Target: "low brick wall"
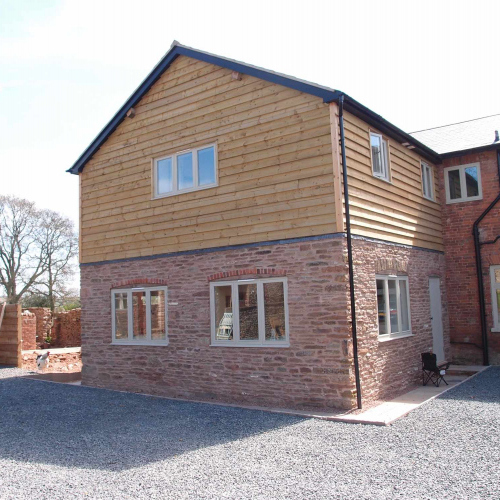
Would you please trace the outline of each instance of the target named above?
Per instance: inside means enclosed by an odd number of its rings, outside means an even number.
[[[51,333],[52,341],[52,345],[59,348],[68,347],[77,347],[81,346],[81,309],[75,309],[68,311],[55,313]]]
[[[37,348],[37,318],[34,313],[33,313],[28,310],[23,310],[22,315],[22,350],[33,350]]]
[[[67,349],[55,349],[49,349],[50,354],[48,367],[44,368],[44,372],[51,373],[74,372],[80,372],[82,367],[81,358],[81,348]],[[22,353],[22,368],[29,370],[37,370],[36,361],[37,354],[43,354],[44,350],[27,351],[25,349]]]

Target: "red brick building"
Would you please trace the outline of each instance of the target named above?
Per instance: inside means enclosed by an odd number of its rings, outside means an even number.
[[[342,92],[175,44],[72,167],[80,182],[80,221],[83,384],[176,397],[286,407],[352,408],[357,403],[397,395],[420,381],[420,354],[433,349],[440,359],[450,358],[448,289],[442,212],[444,192],[439,188],[441,155]]]
[[[500,240],[500,204],[498,200],[500,192],[500,114],[489,117],[418,132],[413,135],[441,154],[442,163],[439,167],[439,189],[446,195],[442,197],[443,233],[445,247],[446,275],[452,356],[455,362],[463,364],[482,364],[486,361],[492,364],[500,364],[500,329],[499,318],[500,296]],[[477,220],[477,252],[473,231]],[[481,301],[484,301],[484,317],[481,311]],[[476,257],[480,257],[480,266]],[[483,283],[479,283],[478,275]]]

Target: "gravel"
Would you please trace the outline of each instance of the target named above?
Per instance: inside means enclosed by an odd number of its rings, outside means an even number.
[[[231,498],[246,499],[322,499],[327,498],[354,499],[420,498],[424,499],[500,498],[500,368],[491,368],[416,410],[387,428],[330,422],[235,408],[183,402],[132,394],[18,378],[19,371],[0,369],[0,496],[1,500],[33,498],[53,500],[66,498],[129,499]]]

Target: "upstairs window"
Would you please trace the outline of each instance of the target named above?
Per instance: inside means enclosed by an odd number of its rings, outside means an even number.
[[[434,176],[432,167],[425,163],[421,161],[422,190],[423,196],[429,200],[434,201]]]
[[[445,187],[447,204],[452,203],[470,201],[482,199],[482,194],[481,179],[479,163],[473,163],[444,169]]]
[[[173,195],[217,186],[217,154],[216,145],[210,145],[183,151],[161,158],[155,159],[153,163],[153,179],[154,197],[160,197]]]
[[[395,337],[411,335],[410,305],[408,280],[408,276],[389,276],[377,275],[376,280],[377,296],[378,314],[379,336],[380,340],[387,340]]]
[[[119,289],[112,290],[112,344],[131,345],[135,344],[144,345],[168,345],[167,326],[167,287],[145,288]]]
[[[267,279],[252,279],[229,282],[212,282],[210,292],[212,336],[212,345],[245,347],[259,346],[289,347],[288,314],[287,283],[286,278],[269,278]]]
[[[389,169],[388,146],[386,139],[384,139],[382,135],[371,132],[370,137],[371,154],[373,175],[378,178],[389,181]]]

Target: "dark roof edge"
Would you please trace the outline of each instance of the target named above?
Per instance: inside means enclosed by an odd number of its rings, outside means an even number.
[[[491,144],[467,149],[458,151],[453,151],[445,153],[441,153],[440,155],[442,159],[446,159],[454,157],[463,156],[469,154],[479,153],[480,152],[489,150],[500,149],[500,143],[493,143]]]
[[[383,133],[395,139],[401,143],[409,143],[414,146],[413,151],[430,161],[434,163],[441,163],[441,156],[436,152],[411,136],[368,108],[349,96],[345,95],[344,108],[354,115],[359,117],[369,124],[375,127]]]
[[[187,47],[174,41],[171,48],[108,123],[100,132],[68,171],[74,174],[79,174],[95,153],[114,131],[126,116],[129,109],[137,104],[179,55],[184,55],[202,61],[253,76],[274,83],[322,98],[325,103],[336,101],[341,95],[345,95],[345,109],[401,143],[408,142],[415,146],[413,150],[425,158],[435,163],[439,163],[441,158],[438,154],[380,116],[350,97],[339,91],[313,83],[230,59]]]

